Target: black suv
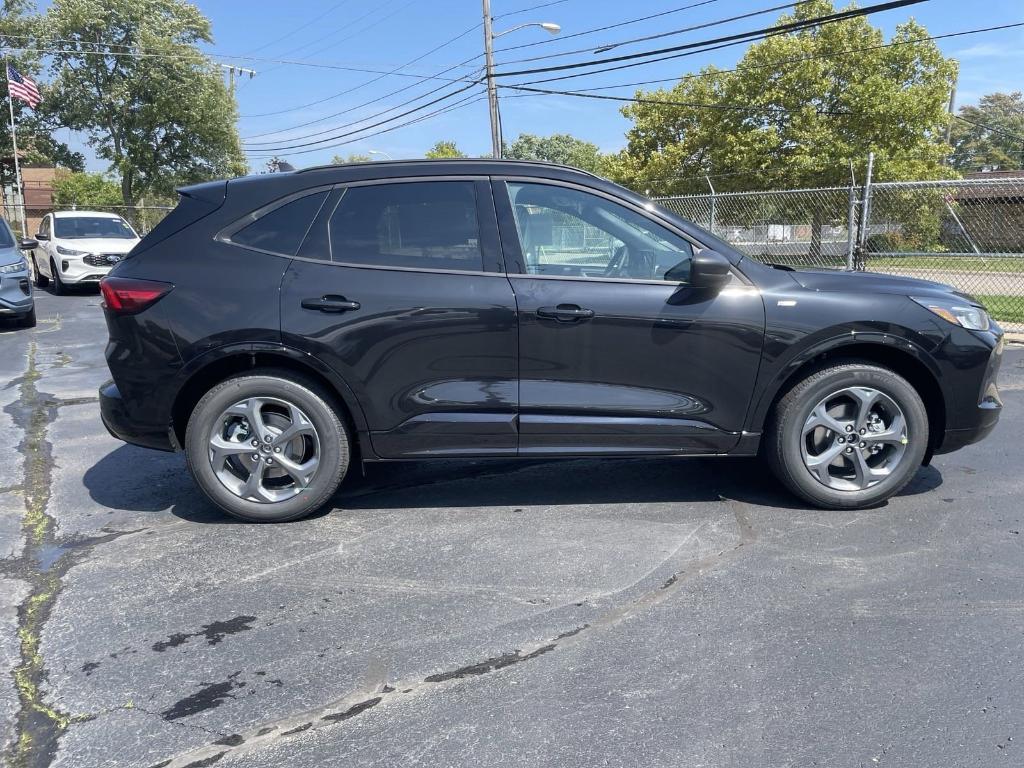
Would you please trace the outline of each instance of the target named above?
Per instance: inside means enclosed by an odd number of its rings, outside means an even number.
[[[131,443],[164,450],[184,449],[190,471],[209,499],[228,513],[250,520],[280,521],[304,516],[327,502],[354,462],[451,457],[542,457],[764,455],[789,489],[817,506],[852,509],[876,504],[900,490],[933,453],[956,450],[985,436],[997,422],[1001,406],[995,383],[1003,334],[977,302],[945,285],[869,273],[794,270],[755,262],[705,231],[617,185],[575,169],[538,163],[480,160],[357,163],[203,184],[182,189],[179,204],[101,283],[110,341],[105,354],[114,380],[100,389],[103,420],[112,434]]]

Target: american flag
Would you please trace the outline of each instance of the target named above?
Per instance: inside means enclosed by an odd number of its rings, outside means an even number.
[[[14,67],[9,64],[7,66],[7,76],[10,95],[19,99],[27,103],[34,109],[41,100],[40,94],[34,81],[18,72]]]

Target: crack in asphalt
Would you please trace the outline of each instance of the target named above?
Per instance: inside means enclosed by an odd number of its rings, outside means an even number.
[[[663,582],[628,601],[625,605],[610,609],[592,621],[565,631],[542,642],[448,670],[428,675],[419,680],[392,685],[388,684],[384,675],[372,665],[363,684],[344,697],[318,709],[255,725],[246,731],[182,753],[153,765],[148,768],[200,768],[212,765],[230,754],[244,754],[313,730],[332,726],[359,716],[380,705],[400,700],[404,696],[461,684],[465,680],[489,675],[512,666],[528,662],[584,640],[593,634],[612,627],[656,605],[707,571],[738,559],[758,540],[744,502],[721,497],[721,502],[731,506],[739,535],[738,541],[733,546],[708,555],[674,573]]]
[[[48,439],[48,431],[61,406],[91,401],[86,398],[61,400],[39,390],[37,386],[43,371],[61,368],[71,361],[62,350],[47,361],[42,360],[36,344],[33,340],[28,347],[26,372],[6,387],[18,389],[19,398],[4,409],[25,435],[17,448],[23,459],[23,482],[19,485],[24,505],[22,528],[25,543],[20,555],[0,560],[0,575],[25,582],[30,589],[17,610],[18,661],[11,672],[18,698],[18,709],[15,719],[15,737],[7,756],[10,768],[47,768],[55,756],[59,738],[72,723],[92,720],[97,714],[72,714],[46,702],[42,687],[49,678],[41,648],[42,631],[61,591],[65,574],[95,546],[137,531],[115,531],[103,528],[105,535],[58,537],[56,520],[48,513],[53,465],[52,446]]]

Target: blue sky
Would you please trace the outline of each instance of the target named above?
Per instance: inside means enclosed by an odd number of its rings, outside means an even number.
[[[215,41],[209,52],[258,71],[254,79],[240,79],[237,92],[242,139],[288,144],[288,138],[334,128],[399,104],[445,83],[393,75],[368,83],[376,74],[313,66],[285,65],[262,59],[303,60],[309,63],[389,72],[465,31],[466,35],[400,71],[408,75],[432,75],[482,52],[482,32],[478,26],[482,9],[478,0],[378,0],[374,7],[363,0],[298,0],[286,3],[263,0],[201,0],[196,4],[212,21]],[[502,99],[503,129],[507,141],[522,132],[541,134],[565,132],[593,142],[606,151],[621,149],[628,125],[615,102],[541,95]],[[453,139],[468,155],[486,154],[490,146],[486,102],[480,101],[407,127],[333,148],[327,144],[307,154],[278,152],[299,167],[328,161],[334,154],[385,152],[395,157],[420,157],[437,139]],[[539,42],[531,47],[495,54],[498,62],[593,46],[673,30],[782,4],[786,0],[712,0],[702,5],[656,19],[564,41],[534,27],[520,30],[496,40],[496,48]],[[1024,90],[1024,27],[940,41],[943,52],[962,62],[957,104],[971,103],[990,91]],[[700,0],[634,0],[628,3],[591,0],[563,0],[526,13],[512,13],[546,0],[492,0],[497,32],[524,22],[557,21],[565,35],[693,4]],[[913,16],[934,35],[1024,21],[1022,0],[930,0],[917,6],[875,14],[869,18],[889,35],[898,23]],[[550,88],[591,87],[677,77],[708,64],[731,67],[747,47],[741,44],[713,52],[550,84]],[[777,11],[744,20],[621,48],[607,56],[661,47],[767,26],[779,15]],[[352,108],[410,84],[409,90],[360,109]],[[589,55],[582,55],[518,65],[524,67],[557,64]],[[313,141],[360,127],[359,123],[317,136]],[[446,78],[470,73],[465,66],[447,73]],[[632,87],[606,92],[631,96]],[[251,165],[258,169],[264,161],[252,154]],[[90,168],[103,171],[103,164],[90,160]],[[346,109],[343,115],[309,124]],[[461,95],[434,108],[457,102]]]

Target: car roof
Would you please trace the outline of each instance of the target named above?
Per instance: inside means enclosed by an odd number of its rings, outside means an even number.
[[[119,214],[108,212],[81,210],[72,210],[70,211],[54,211],[52,215],[56,218],[93,217],[112,218],[122,218]]]

